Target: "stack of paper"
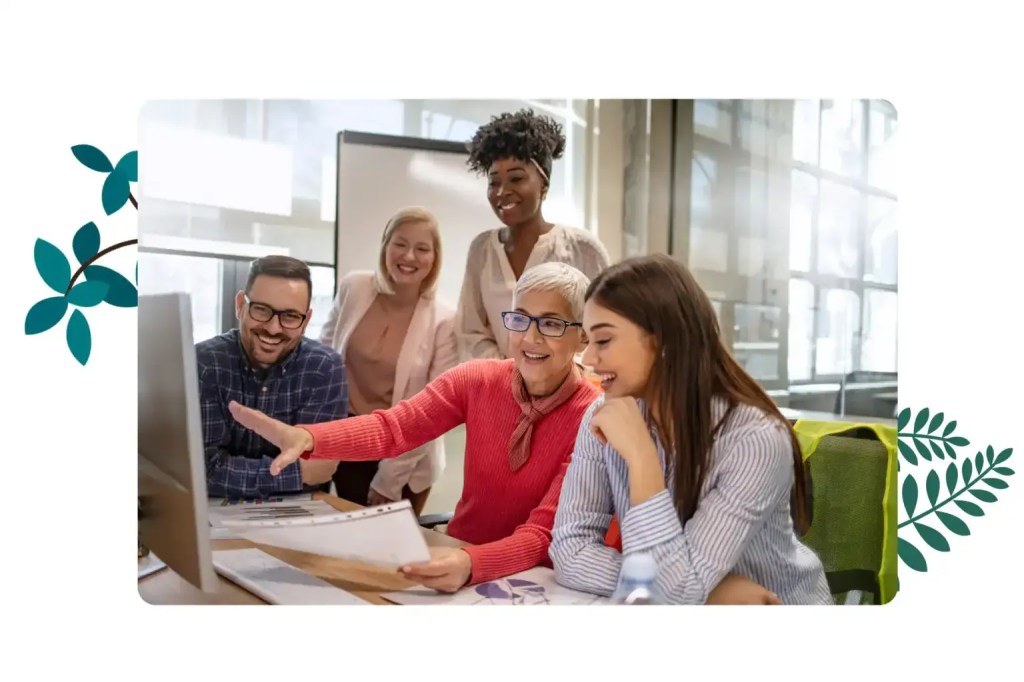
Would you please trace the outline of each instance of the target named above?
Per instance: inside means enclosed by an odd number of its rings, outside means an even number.
[[[416,587],[380,595],[384,598],[397,604],[410,605],[599,605],[612,603],[607,598],[570,589],[560,585],[555,581],[553,570],[543,567],[537,567],[507,577],[465,588],[455,593],[441,593],[425,587]]]

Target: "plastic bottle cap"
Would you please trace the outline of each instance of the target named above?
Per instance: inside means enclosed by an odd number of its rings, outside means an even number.
[[[657,573],[657,565],[654,559],[650,554],[642,553],[629,554],[624,558],[621,570],[622,575],[627,576],[632,580],[641,581],[652,581],[656,579]]]

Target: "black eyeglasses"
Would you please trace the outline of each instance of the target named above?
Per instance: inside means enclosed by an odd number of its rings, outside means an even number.
[[[248,314],[254,320],[263,323],[270,322],[274,316],[278,316],[280,324],[282,328],[291,329],[299,328],[308,315],[291,310],[276,310],[265,304],[251,301],[246,294],[245,299],[248,306]]]
[[[517,312],[506,311],[502,313],[503,323],[506,329],[516,332],[526,332],[532,323],[536,321],[538,330],[542,335],[552,337],[562,337],[569,327],[582,327],[581,323],[567,321],[559,318],[549,317],[535,317]]]

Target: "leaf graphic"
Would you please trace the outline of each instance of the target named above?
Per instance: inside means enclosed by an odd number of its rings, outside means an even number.
[[[42,239],[36,239],[34,251],[34,257],[37,270],[44,281],[51,289],[63,295],[71,278],[71,269],[70,264],[62,252],[54,245]]]
[[[138,291],[132,283],[119,273],[109,268],[93,264],[84,270],[84,277],[89,280],[97,280],[107,283],[110,287],[105,299],[108,304],[119,307],[138,307]]]
[[[984,462],[983,457],[981,452],[978,452],[975,458],[975,467],[979,475],[984,467]]]
[[[89,222],[78,230],[75,235],[73,242],[73,251],[79,263],[83,264],[95,255],[99,251],[100,245],[100,234],[97,226],[93,222]]]
[[[996,478],[986,478],[982,480],[988,485],[996,489],[1002,490],[1008,488],[1008,484],[1004,481],[1000,479]]]
[[[900,497],[903,501],[908,517],[913,517],[918,497],[918,486],[916,481],[913,476],[908,475],[904,481]]]
[[[67,344],[73,356],[84,366],[88,361],[91,351],[91,333],[87,320],[80,310],[75,310],[72,314],[67,327]]]
[[[959,518],[953,515],[940,511],[935,513],[946,528],[957,535],[964,536],[970,535],[969,527]]]
[[[1008,448],[1001,452],[994,460],[993,464],[999,464],[1005,461],[1011,456],[1013,451],[1012,448]]]
[[[964,482],[966,486],[970,482],[973,471],[972,463],[969,457],[964,460],[962,470]]]
[[[919,433],[924,426],[927,422],[929,415],[929,408],[924,408],[919,412],[917,417],[915,421],[914,429],[914,433]]]
[[[912,438],[913,442],[917,450],[921,457],[927,461],[932,461],[932,456],[924,442],[917,438]]]
[[[969,441],[965,438],[958,436],[949,438],[948,442],[952,445],[958,447],[963,447],[969,445]]]
[[[987,461],[989,465],[993,465],[993,460],[995,455],[993,447],[991,445],[986,448],[986,455]]]
[[[995,467],[992,471],[996,473],[1005,476],[1012,476],[1015,472],[1011,468],[1005,467]]]
[[[94,146],[82,144],[71,147],[74,156],[85,166],[95,171],[102,172],[109,172],[113,170],[113,166],[110,161],[103,152]]]
[[[138,155],[137,151],[131,151],[123,156],[117,163],[116,170],[122,174],[129,182],[137,182],[138,166]]]
[[[984,510],[979,506],[971,502],[958,500],[954,503],[963,511],[972,516],[979,517],[984,515]]]
[[[102,302],[109,292],[109,285],[105,282],[98,280],[82,281],[75,285],[67,296],[67,300],[74,305],[82,307],[90,307],[95,306]]]
[[[944,418],[944,413],[940,412],[940,413],[935,414],[928,428],[927,433],[930,434],[934,432],[943,422]]]
[[[107,176],[102,189],[102,201],[104,209],[107,215],[111,215],[118,210],[123,207],[128,200],[130,192],[130,186],[127,178],[123,172],[116,169]]]
[[[901,537],[898,537],[898,556],[909,568],[921,572],[927,572],[927,564],[923,555],[913,544]]]
[[[933,440],[930,443],[931,448],[937,459],[944,460],[945,454],[942,449],[937,442]]]
[[[954,420],[949,422],[943,432],[943,437],[947,437],[954,431],[957,424],[957,420]]]
[[[951,462],[947,468],[946,473],[946,481],[947,489],[951,495],[955,491],[958,480],[958,475],[959,473],[955,464]]]
[[[910,408],[905,408],[898,414],[897,427],[897,431],[901,431],[906,427],[910,420],[911,412]]]
[[[970,489],[969,491],[975,498],[980,500],[984,502],[991,503],[996,502],[998,498],[992,493],[988,491],[984,490],[980,490]]]
[[[940,483],[938,475],[934,469],[928,473],[926,480],[926,489],[928,498],[931,505],[935,507],[938,497]]]
[[[950,550],[950,546],[944,536],[938,531],[930,527],[920,523],[914,523],[914,527],[929,546],[938,551],[946,552]]]
[[[899,451],[909,463],[916,466],[918,463],[917,457],[909,446],[902,440],[898,440]]]
[[[32,307],[27,314],[25,322],[25,334],[30,335],[37,334],[48,330],[54,326],[62,319],[68,308],[68,302],[62,295],[41,300]]]
[[[956,453],[955,451],[948,442],[943,444],[947,455],[952,459],[956,459]]]

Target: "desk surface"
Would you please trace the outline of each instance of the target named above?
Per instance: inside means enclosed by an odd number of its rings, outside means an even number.
[[[255,544],[245,540],[216,540],[211,543],[214,550],[256,547],[288,563],[372,603],[391,604],[379,596],[383,593],[402,589],[416,585],[394,572],[360,563]],[[165,568],[138,581],[139,594],[149,604],[266,604],[263,600],[219,575],[215,594],[207,594],[194,587],[169,568]],[[428,546],[460,547],[466,544],[448,536],[428,529],[422,529]],[[360,508],[357,504],[318,492],[315,496],[342,511],[349,511]]]

